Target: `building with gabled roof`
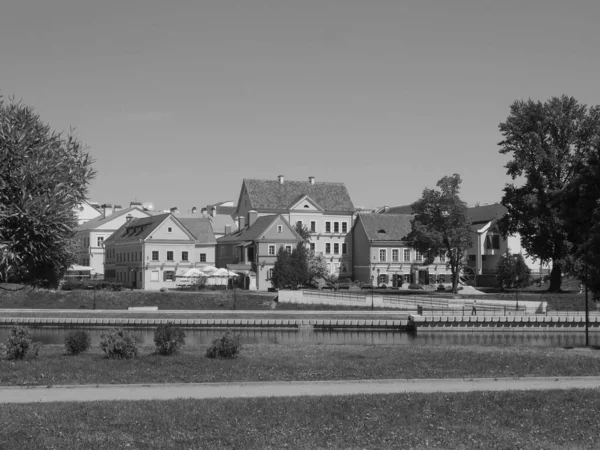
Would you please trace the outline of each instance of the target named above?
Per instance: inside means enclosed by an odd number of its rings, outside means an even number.
[[[436,283],[448,283],[451,279],[451,272],[446,266],[445,258],[436,258],[433,264],[425,265],[423,256],[411,247],[407,237],[411,230],[411,222],[412,216],[408,214],[385,214],[377,213],[367,214],[359,213],[353,229],[353,257],[354,265],[353,270],[355,280],[377,286],[382,286],[398,288],[413,283],[425,284]]]
[[[307,181],[288,181],[281,175],[275,180],[243,179],[237,206],[234,216],[238,223],[238,230],[243,229],[246,224],[266,215],[280,214],[294,227],[299,225],[309,230],[311,237],[309,245],[313,252],[323,255],[326,260],[330,273],[335,276],[344,277],[352,277],[352,245],[351,232],[354,221],[355,208],[344,183],[332,182],[317,182],[314,177],[309,177]]]
[[[74,208],[74,210],[78,226],[88,221],[98,217],[103,214],[101,210],[94,205],[98,204],[89,201],[85,199],[83,202]]]
[[[176,287],[176,277],[195,267],[201,267],[215,264],[215,249],[216,243],[210,219],[206,217],[191,217],[179,218],[170,213],[165,213],[137,219],[131,218],[117,230],[104,242],[105,250],[105,279],[121,283],[125,286],[134,289],[157,290]]]
[[[79,225],[75,229],[75,235],[77,246],[77,263],[82,266],[87,266],[92,267],[96,275],[102,279],[104,272],[104,252],[103,243],[108,238],[127,221],[127,217],[140,218],[150,216],[150,213],[137,206],[131,206],[112,213],[112,210],[108,210],[108,214],[102,213],[98,216]]]
[[[217,267],[222,267],[247,275],[249,289],[266,290],[272,286],[270,280],[279,249],[283,247],[291,252],[302,239],[292,226],[281,213],[257,217],[252,214],[250,222],[246,226],[218,239],[217,244]]]

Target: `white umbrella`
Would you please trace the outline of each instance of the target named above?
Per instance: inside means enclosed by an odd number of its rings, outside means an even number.
[[[209,266],[200,267],[199,270],[200,270],[205,274],[209,274],[219,270],[216,267],[212,266],[209,265]]]
[[[182,276],[189,277],[197,277],[206,275],[203,272],[196,268],[191,268]]]

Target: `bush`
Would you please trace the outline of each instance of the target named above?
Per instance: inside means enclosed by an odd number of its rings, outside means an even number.
[[[34,343],[30,328],[19,326],[13,326],[10,330],[9,336],[6,342],[2,347],[2,352],[4,352],[9,360],[16,359],[23,359],[26,357],[30,357],[34,358],[38,356],[39,350],[41,346],[41,342]]]
[[[408,287],[409,290],[421,290],[423,289],[421,285],[420,284],[411,283]]]
[[[154,332],[154,340],[157,353],[167,356],[177,353],[184,344],[185,346],[185,332],[180,328],[175,326],[171,323],[167,323],[166,325],[159,325]]]
[[[100,340],[100,347],[103,352],[105,352],[108,358],[117,359],[130,359],[137,356],[138,352],[137,340],[135,336],[121,328],[115,328],[102,333]]]
[[[64,344],[66,353],[73,355],[78,355],[90,349],[91,343],[91,338],[89,333],[85,331],[78,330],[69,332],[65,338]]]
[[[227,331],[224,335],[215,338],[206,352],[206,357],[211,358],[235,358],[241,350],[242,345],[240,341],[240,336]]]

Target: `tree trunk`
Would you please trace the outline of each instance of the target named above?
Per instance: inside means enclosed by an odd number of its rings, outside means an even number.
[[[553,266],[550,275],[550,285],[547,292],[560,292],[561,290],[562,273],[560,264],[553,260]]]
[[[458,277],[459,273],[457,269],[455,268],[451,268],[452,276],[452,292],[453,294],[457,294],[458,292]]]

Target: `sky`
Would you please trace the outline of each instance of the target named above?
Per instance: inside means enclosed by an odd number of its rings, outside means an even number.
[[[8,0],[0,13],[0,95],[28,103],[56,131],[74,130],[94,158],[97,177],[90,183],[89,198],[95,202],[128,205],[130,201],[150,201],[160,210],[176,206],[182,211],[229,199],[237,202],[243,178],[306,180],[345,182],[355,206],[410,205],[444,176],[459,173],[462,178],[461,198],[470,205],[499,202],[504,185],[511,181],[504,167],[510,156],[499,154],[499,124],[508,118],[510,104],[519,99],[545,100],[565,93],[588,105],[600,104],[599,0],[560,0],[188,0]]]

